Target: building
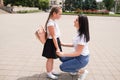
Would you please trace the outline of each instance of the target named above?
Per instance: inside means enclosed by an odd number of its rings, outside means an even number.
[[[57,6],[61,6],[62,7],[65,0],[50,0],[50,7]]]
[[[120,0],[114,0],[115,2],[115,8],[114,9],[115,13],[120,13]]]
[[[3,1],[4,0],[0,0],[0,7],[4,6]]]

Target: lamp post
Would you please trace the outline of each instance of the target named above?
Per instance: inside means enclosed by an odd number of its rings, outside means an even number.
[[[86,0],[81,0],[81,10],[82,10],[81,14],[83,14],[83,2]]]
[[[115,0],[115,10],[114,10],[116,14],[118,10],[117,11],[118,7],[119,3],[120,5],[120,0]]]
[[[115,0],[115,10],[114,10],[116,14],[117,10],[117,0]]]

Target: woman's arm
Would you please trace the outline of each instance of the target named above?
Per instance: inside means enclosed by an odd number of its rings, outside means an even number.
[[[78,45],[75,51],[73,52],[68,53],[62,52],[57,52],[57,55],[61,57],[75,57],[80,55],[84,47],[84,45]]]
[[[73,47],[73,44],[69,44],[61,43],[61,46],[68,47]]]
[[[53,26],[49,26],[48,28],[49,32],[52,37],[56,50],[57,51],[59,52],[60,51],[58,45],[57,40],[55,35],[55,31]]]

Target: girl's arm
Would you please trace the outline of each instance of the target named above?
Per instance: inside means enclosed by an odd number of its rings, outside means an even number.
[[[68,47],[73,47],[73,44],[69,44],[61,43],[61,46]]]
[[[52,37],[54,45],[55,45],[56,51],[60,52],[57,41],[55,34],[55,31],[53,26],[49,26],[48,29],[50,33],[50,34]]]
[[[80,55],[84,47],[84,45],[78,45],[75,51],[73,52],[66,53],[64,52],[57,52],[57,55],[61,57],[75,57]]]

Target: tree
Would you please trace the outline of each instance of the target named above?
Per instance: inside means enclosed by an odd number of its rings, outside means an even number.
[[[72,1],[74,0],[65,0],[65,10],[73,11],[72,10],[72,5],[73,7]]]
[[[49,0],[38,0],[38,5],[39,9],[45,10],[49,8]]]
[[[98,9],[96,0],[91,0],[90,4],[91,3],[90,9],[92,10],[94,10]]]
[[[84,8],[85,10],[89,10],[91,6],[90,1],[91,0],[85,0],[84,3]]]
[[[82,9],[82,1],[84,0],[65,0],[65,10],[73,11],[74,10],[78,9]]]
[[[97,5],[99,10],[104,9],[104,3],[102,2],[98,2]]]
[[[39,9],[43,9],[44,10],[48,8],[49,6],[49,0],[4,0],[5,5],[10,4],[13,6],[16,5],[17,6],[21,5],[21,6],[34,7],[39,7]]]
[[[107,10],[110,11],[113,6],[114,2],[114,0],[103,0],[104,3]]]

